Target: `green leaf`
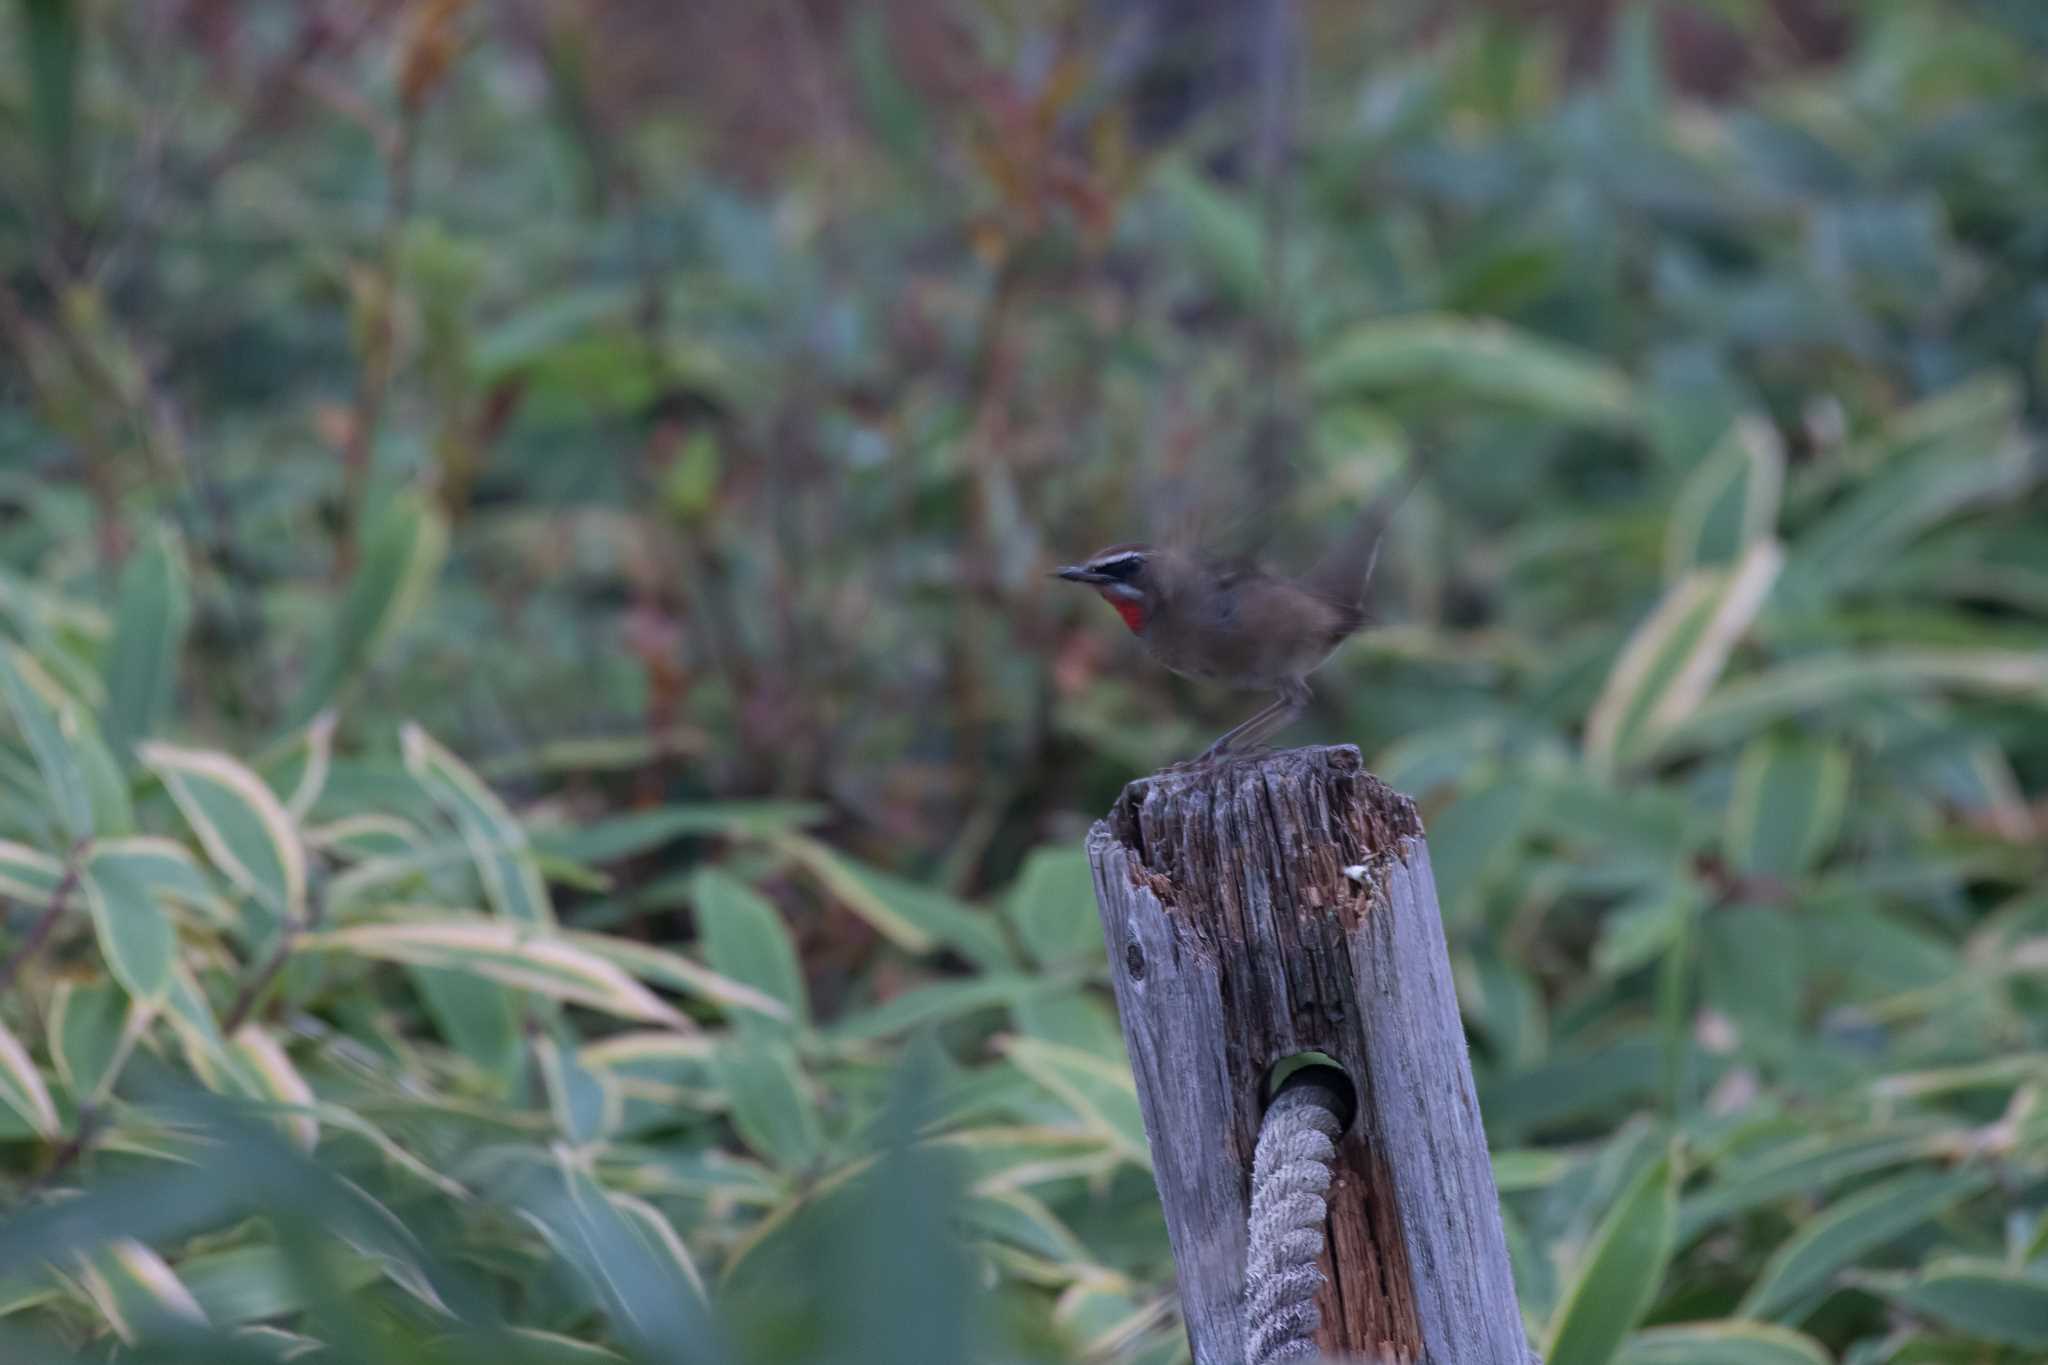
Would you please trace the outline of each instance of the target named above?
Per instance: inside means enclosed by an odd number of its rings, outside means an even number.
[[[619,1086],[622,1111],[614,1127],[618,1134],[635,1135],[649,1128],[672,1128],[680,1115],[696,1112],[723,1112],[730,1108],[728,1098],[718,1087],[714,1073],[716,1052],[722,1041],[702,1034],[683,1034],[640,1030],[614,1034],[580,1049],[581,1064],[613,1079]],[[767,1196],[771,1203],[777,1194],[771,1190]],[[666,1157],[656,1160],[666,1167]]]
[[[1947,691],[2048,702],[2048,651],[1892,648],[1815,654],[1753,673],[1720,688],[1673,728],[1667,749],[1694,748],[1745,738],[1771,725],[1815,715],[1840,714],[1849,704],[1869,699]]]
[[[130,1049],[147,1021],[147,1016],[113,981],[101,980],[88,983],[60,982],[52,996],[48,1022],[50,1052],[59,1076],[80,1106],[96,1104],[109,1092]]]
[[[1918,1275],[1864,1276],[1857,1282],[1903,1308],[1984,1340],[2019,1347],[2048,1348],[2048,1274],[2016,1270],[1996,1263],[1957,1259],[1934,1263]]]
[[[1675,1247],[1677,1192],[1680,1176],[1679,1154],[1675,1142],[1664,1157],[1646,1167],[1606,1214],[1557,1310],[1544,1356],[1546,1365],[1607,1365],[1654,1300]]]
[[[61,830],[75,840],[93,833],[91,790],[83,759],[68,734],[77,731],[76,709],[23,648],[10,644],[0,648],[0,690],[33,756]]]
[[[240,1071],[251,1083],[253,1096],[292,1111],[279,1114],[279,1124],[286,1137],[302,1152],[312,1153],[319,1139],[318,1117],[308,1111],[318,1106],[316,1096],[274,1034],[255,1022],[244,1023],[229,1041],[230,1048],[241,1064]]]
[[[719,1347],[700,1278],[678,1236],[659,1212],[638,1198],[606,1192],[590,1175],[564,1160],[556,1172],[540,1180],[517,1202],[523,1214],[538,1226],[561,1259],[576,1270],[603,1309],[612,1331],[635,1345],[634,1358],[713,1362],[727,1358]]]
[[[1265,260],[1265,234],[1255,208],[1181,161],[1175,161],[1158,172],[1154,187],[1172,206],[1172,220],[1191,240],[1191,245],[1208,266],[1208,276],[1239,303],[1252,303],[1266,294],[1269,283]]]
[[[1103,954],[1102,933],[1094,895],[1093,877],[1084,849],[1045,847],[1032,850],[1007,898],[1005,911],[1029,957],[1042,966],[1099,961]]]
[[[779,1023],[791,1020],[790,1007],[768,993],[703,966],[677,952],[633,940],[580,931],[567,931],[559,935],[562,941],[620,967],[640,979],[731,1009],[748,1011]]]
[[[160,901],[172,901],[199,911],[216,924],[225,927],[235,923],[215,884],[184,845],[166,838],[139,835],[113,839],[97,838],[91,846],[91,857],[96,864],[117,864],[148,887]]]
[[[630,812],[561,829],[532,830],[529,838],[536,853],[580,864],[600,866],[653,851],[685,836],[762,837],[817,822],[826,813],[823,806],[801,802],[736,800],[677,804]]]
[[[554,1038],[543,1036],[535,1040],[536,1055],[557,1130],[572,1146],[585,1147],[603,1140],[616,1129],[623,1112],[623,1096],[616,1080],[604,1070],[588,1067],[577,1053],[560,1045]]]
[[[184,1284],[157,1253],[133,1239],[121,1238],[80,1259],[79,1280],[115,1334],[126,1344],[175,1331],[180,1327],[205,1322],[205,1314]]]
[[[964,1224],[981,1237],[1006,1242],[1053,1261],[1076,1265],[1088,1261],[1090,1252],[1044,1203],[1019,1190],[1002,1188],[998,1182],[993,1189],[973,1195],[958,1212]]]
[[[1573,1159],[1565,1154],[1538,1150],[1499,1150],[1492,1153],[1492,1165],[1497,1192],[1504,1194],[1546,1188],[1556,1183],[1573,1165]]]
[[[1819,1134],[1774,1150],[1762,1156],[1717,1170],[1715,1182],[1682,1203],[1679,1222],[1679,1245],[1685,1245],[1706,1231],[1774,1201],[1824,1192],[1855,1177],[1935,1155],[1941,1145],[1938,1137],[1929,1133],[1903,1134],[1892,1131]]]
[[[985,1010],[1016,1007],[1029,999],[1070,988],[1060,979],[1018,974],[995,974],[964,980],[940,982],[907,990],[880,1005],[841,1016],[828,1031],[829,1037],[840,1042],[870,1041],[949,1021]]]
[[[489,1076],[506,1083],[519,1071],[522,1055],[517,993],[491,977],[464,970],[413,965],[407,971],[441,1037]]]
[[[809,836],[786,834],[775,839],[775,846],[790,855],[830,893],[890,941],[908,952],[924,954],[940,943],[951,945],[985,971],[1015,967],[1015,960],[993,917],[942,893],[856,863]]]
[[[1009,1038],[1003,1049],[1012,1062],[1097,1130],[1105,1138],[1117,1144],[1131,1161],[1150,1168],[1150,1155],[1134,1079],[1121,1056],[1113,1060],[1081,1050],[1032,1038]]]
[[[1113,1004],[1099,994],[1075,984],[1032,978],[1038,984],[1053,988],[1028,990],[1009,1002],[1016,1029],[1024,1035],[1106,1056],[1121,1045],[1122,1034]]]
[[[182,1257],[176,1271],[209,1320],[226,1326],[284,1317],[306,1306],[307,1289],[283,1252],[276,1247],[259,1243]],[[375,1262],[336,1250],[321,1260],[322,1275],[333,1277],[321,1287],[344,1293],[363,1289],[381,1278]]]
[[[163,1015],[177,1036],[186,1060],[203,1085],[217,1093],[249,1096],[260,1093],[254,1078],[247,1075],[241,1056],[232,1052],[222,1034],[210,1003],[189,972],[175,965]]]
[[[83,711],[75,709],[66,712],[66,738],[71,742],[86,781],[94,831],[100,837],[131,834],[136,829],[128,779],[123,769]]]
[[[417,725],[407,724],[401,734],[406,769],[441,809],[455,821],[475,862],[493,911],[506,919],[536,925],[552,925],[555,915],[523,828],[500,799],[475,774]]]
[[[1666,534],[1665,563],[1667,581],[1676,581],[1695,568],[1734,564],[1750,546],[1771,537],[1776,526],[1784,476],[1785,455],[1775,428],[1763,417],[1752,415],[1739,419],[1687,477],[1675,501]]]
[[[686,1028],[683,1017],[613,964],[554,935],[514,923],[472,917],[357,925],[300,939],[299,950],[339,952],[417,966],[468,972],[520,989],[623,1017]]]
[[[1608,913],[1602,920],[1600,939],[1594,950],[1593,961],[1600,974],[1609,978],[1624,975],[1662,956],[1671,945],[1676,943],[1699,909],[1701,900],[1699,889],[1688,880],[1673,880],[1670,884]]]
[[[1336,397],[1367,393],[1424,391],[1448,403],[1480,401],[1566,421],[1598,426],[1631,426],[1638,418],[1635,396],[1628,378],[1598,358],[1495,321],[1438,314],[1421,314],[1366,321],[1341,334],[1313,359],[1310,382],[1319,396]]]
[[[332,765],[333,738],[338,722],[337,714],[330,710],[319,713],[301,731],[294,749],[302,752],[285,805],[294,822],[304,822],[323,793]]]
[[[1604,1119],[1644,1099],[1663,1077],[1666,1067],[1663,1051],[1648,1038],[1635,1037],[1581,1055],[1559,1056],[1488,1081],[1481,1086],[1480,1104],[1489,1122],[1512,1134],[1598,1115]]]
[[[1429,821],[1430,860],[1446,922],[1466,925],[1480,910],[1480,892],[1497,870],[1513,859],[1531,803],[1529,787],[1519,782],[1495,781],[1462,793]]]
[[[22,1044],[4,1024],[0,1022],[0,1102],[24,1119],[35,1133],[48,1141],[61,1135],[61,1121],[39,1070]]]
[[[1734,648],[1760,612],[1782,561],[1776,541],[1764,540],[1753,544],[1730,571],[1695,570],[1674,584],[1648,618],[1639,625],[1620,654],[1586,722],[1586,753],[1597,769],[1608,771],[1647,756],[1661,737],[1684,722],[1708,696]]]
[[[851,75],[866,123],[885,144],[900,165],[918,165],[932,143],[931,121],[915,88],[899,73],[889,25],[881,12],[864,10],[853,13],[846,28],[846,71]]]
[[[761,1033],[750,1038],[730,1041],[716,1052],[715,1070],[722,1088],[730,1099],[732,1122],[749,1149],[785,1172],[805,1169],[820,1152],[822,1140],[816,1109],[793,1049],[785,1042]]]
[[[127,559],[120,580],[112,646],[105,665],[106,703],[101,715],[101,730],[111,750],[125,760],[136,742],[154,735],[170,708],[177,680],[177,670],[190,617],[190,597],[184,556],[173,533],[161,529]]]
[[[1789,880],[1806,871],[1832,848],[1840,827],[1849,780],[1849,757],[1841,745],[1761,736],[1743,749],[1726,815],[1724,838],[1727,853],[1733,865],[1744,872]]]
[[[75,125],[77,75],[84,32],[78,0],[24,0],[21,7],[26,30],[22,53],[26,64],[36,133],[42,149],[48,183],[60,202],[70,189],[71,152]]]
[[[426,497],[409,492],[394,496],[374,519],[365,536],[361,559],[337,615],[324,632],[303,687],[288,714],[287,725],[295,728],[308,722],[360,675],[377,653],[416,610],[438,572],[445,553],[447,536],[444,520]]]
[[[1860,589],[1878,570],[1928,528],[1971,504],[2016,497],[2041,475],[2033,467],[2027,442],[2009,425],[2015,413],[1973,414],[1968,428],[1949,432],[1937,440],[1903,442],[1923,446],[1908,455],[1896,455],[1861,479],[1792,543],[1785,573],[1784,600],[1809,607]]]
[[[304,923],[307,871],[304,850],[295,826],[282,804],[256,774],[228,755],[147,742],[138,747],[139,756],[163,781],[212,863],[238,887],[291,924]]]
[[[1617,1359],[1617,1365],[1832,1365],[1833,1359],[1821,1344],[1805,1334],[1777,1326],[1729,1320],[1649,1328],[1630,1336]]]
[[[135,1001],[154,1008],[163,1001],[170,988],[177,941],[169,919],[150,888],[124,859],[92,856],[83,865],[81,881],[99,945],[112,973]]]
[[[1791,1238],[1777,1249],[1737,1308],[1744,1318],[1773,1317],[1828,1283],[1836,1273],[1908,1233],[1922,1223],[1990,1187],[1993,1178],[1988,1171],[1915,1171],[1873,1186],[1826,1209],[1822,1214],[1801,1224]]]
[[[63,879],[64,867],[62,862],[38,850],[10,841],[0,840],[0,896],[35,905],[48,904]]]
[[[709,965],[723,976],[756,989],[787,1009],[791,1021],[801,1026],[809,1018],[805,982],[790,933],[777,909],[748,885],[715,868],[707,867],[698,872],[692,887],[699,934]]]

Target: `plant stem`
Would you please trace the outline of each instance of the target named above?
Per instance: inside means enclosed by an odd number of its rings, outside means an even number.
[[[243,983],[222,1023],[222,1035],[231,1037],[247,1021],[259,999],[288,961],[295,939],[300,933],[318,928],[324,918],[324,889],[317,879],[309,889],[308,913],[303,923],[286,922],[270,954],[259,968]]]
[[[23,966],[43,945],[64,913],[80,879],[80,864],[79,849],[75,847],[66,863],[63,875],[54,889],[50,900],[31,928],[27,936],[0,965],[0,993],[6,992]]]
[[[381,423],[395,364],[397,294],[402,234],[410,209],[419,119],[417,108],[407,108],[398,125],[396,141],[389,154],[389,192],[378,244],[378,279],[359,369],[353,417],[343,455],[343,526],[336,557],[337,579],[345,582],[356,565],[374,465],[376,435]]]

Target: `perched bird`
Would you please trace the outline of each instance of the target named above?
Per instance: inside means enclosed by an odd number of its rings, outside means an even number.
[[[1214,559],[1194,550],[1132,542],[1107,546],[1084,561],[1054,570],[1055,577],[1093,587],[1157,661],[1176,674],[1240,689],[1274,692],[1276,700],[1219,738],[1196,762],[1203,763],[1253,748],[1294,720],[1312,696],[1306,679],[1365,621],[1364,601],[1384,530],[1413,479],[1394,498],[1363,513],[1354,529],[1310,572],[1294,578],[1241,562]]]

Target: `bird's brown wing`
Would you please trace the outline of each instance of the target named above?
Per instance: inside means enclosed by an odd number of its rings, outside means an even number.
[[[1341,609],[1289,580],[1259,570],[1239,567],[1219,573],[1193,610],[1175,614],[1150,637],[1155,656],[1176,672],[1246,689],[1271,688],[1311,672],[1350,631]]]

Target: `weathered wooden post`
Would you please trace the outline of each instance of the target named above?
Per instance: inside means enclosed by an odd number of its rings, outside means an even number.
[[[1122,1026],[1133,1067],[1179,1277],[1179,1289],[1196,1365],[1241,1365],[1246,1358],[1242,1302],[1251,1161],[1274,1064],[1306,1052],[1326,1053],[1350,1078],[1357,1112],[1339,1141],[1328,1204],[1316,1344],[1323,1352],[1409,1365],[1525,1365],[1528,1357],[1422,829],[1412,803],[1367,773],[1355,746],[1290,750],[1203,769],[1170,770],[1132,783],[1090,836],[1089,851]]]

